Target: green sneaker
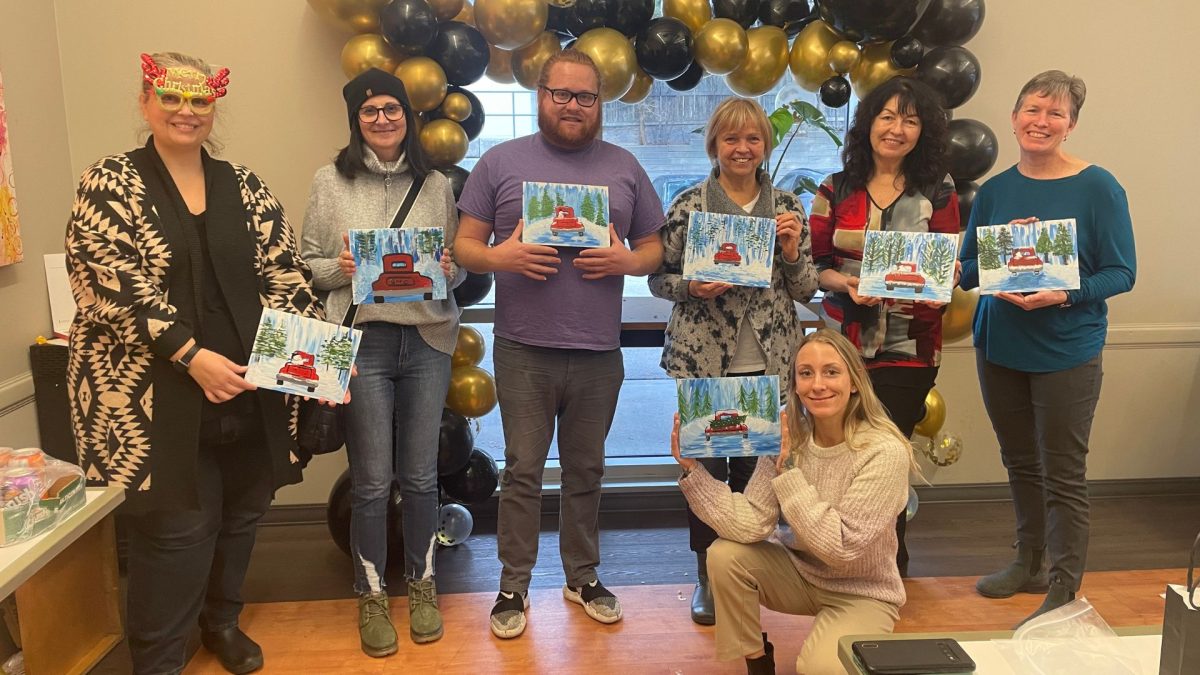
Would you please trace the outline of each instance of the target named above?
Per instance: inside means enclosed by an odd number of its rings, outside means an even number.
[[[361,647],[366,654],[372,657],[384,657],[395,653],[398,649],[397,635],[390,617],[388,597],[385,592],[362,594],[358,599],[359,613],[359,628]]]
[[[438,605],[436,588],[434,579],[408,580],[408,590],[410,625],[410,637],[416,643],[425,643],[435,641],[443,636],[443,623]]]

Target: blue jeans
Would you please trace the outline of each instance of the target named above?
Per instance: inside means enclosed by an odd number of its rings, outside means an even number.
[[[437,462],[441,414],[449,386],[451,356],[433,349],[422,339],[416,327],[380,322],[370,322],[357,326],[364,331],[356,362],[358,374],[350,380],[351,402],[346,411],[346,437],[352,487],[351,546],[355,567],[355,591],[359,594],[383,590],[387,556],[387,505],[393,480],[399,483],[401,494],[406,576],[410,579],[432,578],[438,508]]]

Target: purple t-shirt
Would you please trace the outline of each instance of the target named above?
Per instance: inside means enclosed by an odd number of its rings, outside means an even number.
[[[460,211],[493,225],[494,240],[501,243],[511,236],[522,213],[523,182],[528,181],[608,186],[610,217],[617,234],[626,244],[657,232],[665,222],[661,203],[644,169],[630,152],[613,144],[598,140],[581,150],[567,151],[550,144],[538,133],[499,144],[484,153],[467,180],[457,205]],[[541,347],[607,350],[619,348],[623,276],[607,276],[598,280],[586,280],[572,262],[582,249],[561,246],[559,272],[540,282],[515,273],[495,273],[496,308],[494,334],[518,342]]]

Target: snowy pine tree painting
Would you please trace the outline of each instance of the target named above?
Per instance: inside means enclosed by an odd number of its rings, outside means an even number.
[[[608,205],[608,188],[604,186],[531,182],[524,182],[523,187],[522,215],[524,222],[522,240],[526,243],[554,246],[590,248],[607,247],[611,245],[608,227],[610,221]]]
[[[779,455],[781,438],[779,394],[779,378],[775,376],[753,376],[747,377],[677,379],[677,401],[680,419],[680,454],[685,457],[726,457]]]
[[[433,300],[445,300],[447,296],[446,280],[439,263],[444,245],[444,236],[442,227],[422,227],[418,228],[357,229],[349,230],[350,250],[355,259],[356,270],[352,279],[353,302],[357,304]]]
[[[1080,287],[1077,249],[1076,224],[1074,219],[1039,221],[1028,224],[1013,224],[977,227],[977,240],[980,293],[993,294],[1001,292],[1033,292],[1045,290],[1074,290]]]
[[[952,295],[953,277],[958,248],[958,235],[943,233],[869,230],[865,235],[862,264],[858,289],[859,295],[923,301],[950,302]]]
[[[264,307],[249,360],[246,380],[262,388],[334,401],[340,403],[344,400],[352,366],[356,357],[361,338],[362,331]]]
[[[775,244],[776,222],[772,219],[707,212],[691,212],[683,260],[683,275],[684,279],[757,287],[770,287]]]

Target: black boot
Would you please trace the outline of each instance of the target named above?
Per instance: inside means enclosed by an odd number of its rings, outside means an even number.
[[[1063,581],[1060,576],[1055,575],[1050,582],[1047,594],[1042,604],[1038,609],[1015,626],[1014,630],[1035,618],[1075,600],[1075,593]]]
[[[976,585],[977,590],[981,595],[991,598],[1007,598],[1018,592],[1035,593],[1046,593],[1048,586],[1046,573],[1043,568],[1045,548],[1034,549],[1018,542],[1018,554],[1016,560],[998,572],[980,578]]]
[[[204,647],[215,655],[220,663],[228,672],[239,675],[255,671],[263,667],[263,654],[260,646],[243,633],[236,625],[219,631],[201,631],[201,641]]]
[[[697,553],[697,576],[698,580],[691,598],[691,617],[694,622],[700,625],[715,625],[715,605],[709,582],[707,571],[707,551]]]
[[[764,655],[753,659],[749,658],[746,659],[747,671],[748,675],[775,675],[775,664],[773,658],[773,646],[767,639],[767,634],[763,632]]]

